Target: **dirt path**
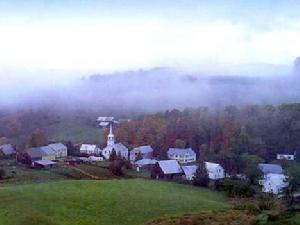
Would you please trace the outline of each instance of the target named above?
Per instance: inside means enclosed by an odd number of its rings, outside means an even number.
[[[66,164],[63,166],[74,170],[89,177],[93,179],[100,179],[100,177],[96,176],[86,172],[86,171],[83,170],[75,166],[67,164]]]

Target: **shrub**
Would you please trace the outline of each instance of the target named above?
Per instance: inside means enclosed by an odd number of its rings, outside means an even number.
[[[0,171],[0,180],[1,180],[5,178],[6,174],[5,170],[1,168]]]
[[[248,182],[240,180],[236,180],[226,179],[225,180],[218,182],[216,185],[217,190],[222,191],[223,191],[230,197],[251,197],[254,195],[254,191],[251,187]]]
[[[266,195],[262,196],[259,200],[258,205],[260,210],[271,210],[275,208],[276,204],[276,203],[273,197],[269,195]]]
[[[198,167],[196,171],[195,175],[193,179],[193,185],[198,186],[207,187],[209,183],[209,179],[207,170],[204,162],[201,162]]]

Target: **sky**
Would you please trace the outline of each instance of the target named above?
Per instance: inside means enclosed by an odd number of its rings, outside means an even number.
[[[144,68],[158,66],[175,66],[189,68],[196,68],[202,66],[252,64],[291,64],[300,53],[300,2],[296,0],[221,0],[217,1],[185,0],[144,1],[122,0],[106,0],[100,1],[80,0],[43,0],[0,0],[0,67],[12,67],[19,68],[73,70],[80,71],[93,70],[106,71]]]

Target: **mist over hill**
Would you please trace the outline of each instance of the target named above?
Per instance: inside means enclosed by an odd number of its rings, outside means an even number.
[[[172,68],[161,67],[120,72],[88,75],[81,73],[77,73],[72,80],[60,79],[63,75],[62,71],[52,71],[47,73],[53,74],[52,79],[41,72],[40,76],[36,76],[39,72],[35,72],[35,80],[28,77],[19,82],[9,82],[10,74],[3,70],[0,77],[5,78],[6,74],[8,79],[2,79],[0,103],[2,109],[32,109],[47,108],[58,111],[76,110],[94,112],[112,113],[121,112],[152,112],[175,108],[181,109],[187,107],[207,106],[212,107],[221,107],[227,105],[264,104],[276,104],[300,101],[299,74],[299,59],[296,59],[293,72],[278,66],[261,66],[258,72],[253,65],[248,66],[247,75],[241,70],[233,70],[222,73],[212,69],[208,72],[189,72]],[[238,71],[242,73],[237,75]]]

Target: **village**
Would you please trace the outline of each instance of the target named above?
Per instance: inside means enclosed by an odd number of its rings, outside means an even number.
[[[68,147],[62,143],[52,143],[48,145],[26,149],[23,151],[16,151],[11,144],[5,144],[0,146],[1,158],[10,159],[14,158],[17,164],[21,164],[37,170],[41,169],[48,170],[59,167],[71,168],[91,178],[97,179],[98,177],[89,173],[76,165],[89,164],[98,165],[109,169],[113,175],[120,176],[124,174],[123,170],[124,164],[126,169],[132,173],[137,177],[165,180],[172,180],[176,182],[191,184],[197,183],[195,178],[202,179],[206,176],[209,179],[204,186],[209,186],[208,183],[215,183],[220,180],[228,179],[245,180],[250,179],[244,174],[228,174],[221,164],[211,161],[201,161],[194,150],[191,148],[169,148],[167,151],[167,159],[161,160],[153,156],[153,148],[149,145],[138,146],[130,150],[123,143],[116,143],[113,131],[113,126],[118,122],[112,117],[99,117],[97,121],[102,129],[109,129],[106,146],[102,149],[95,144],[85,143],[80,145],[79,155],[72,155],[68,154]],[[256,186],[260,192],[280,196],[289,185],[289,178],[280,164],[268,163],[260,163],[256,165],[259,174],[256,178]],[[296,157],[296,152],[292,151],[286,151],[275,156],[278,161],[293,161]],[[198,170],[204,170],[204,174],[196,174],[202,172]]]

